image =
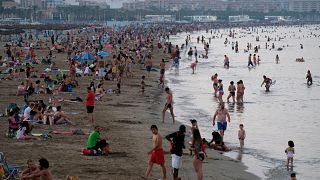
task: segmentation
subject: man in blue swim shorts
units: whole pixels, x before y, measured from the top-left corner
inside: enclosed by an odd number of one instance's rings
[[[217,127],[222,138],[223,138],[225,130],[227,129],[227,117],[228,119],[229,124],[230,122],[230,116],[228,112],[228,111],[229,110],[224,107],[224,103],[222,101],[219,105],[219,106],[214,115],[213,120],[213,126],[215,126],[215,122],[217,121]]]

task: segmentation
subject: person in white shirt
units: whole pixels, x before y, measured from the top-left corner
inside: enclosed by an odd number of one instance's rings
[[[30,117],[30,113],[33,107],[34,107],[34,103],[30,103],[28,107],[24,110],[23,119],[24,120],[28,120]]]

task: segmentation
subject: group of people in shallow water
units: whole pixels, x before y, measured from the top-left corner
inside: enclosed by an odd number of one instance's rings
[[[244,92],[245,88],[244,84],[242,80],[238,80],[236,87],[234,81],[231,81],[228,87],[228,89],[229,93],[227,98],[227,102],[229,102],[229,99],[232,98],[233,102],[243,103]],[[223,100],[224,90],[222,81],[223,80],[218,78],[218,74],[217,73],[211,76],[211,81],[213,82],[214,96],[218,98],[219,102],[224,102]]]

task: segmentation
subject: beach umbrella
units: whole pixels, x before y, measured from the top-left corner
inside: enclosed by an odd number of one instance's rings
[[[76,56],[73,56],[72,60],[80,60],[80,56],[78,55],[74,55]]]
[[[84,60],[88,60],[89,61],[94,60],[94,58],[91,54],[87,53],[83,55],[80,60],[83,61]]]
[[[97,54],[98,56],[105,57],[109,56],[109,53],[104,51],[99,51]]]

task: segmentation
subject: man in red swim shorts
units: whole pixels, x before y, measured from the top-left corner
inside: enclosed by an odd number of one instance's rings
[[[162,138],[160,134],[158,133],[158,129],[156,125],[152,125],[151,128],[150,128],[153,134],[152,140],[153,144],[153,146],[152,150],[148,153],[150,156],[148,167],[145,174],[145,179],[148,179],[153,166],[153,164],[159,164],[162,168],[163,175],[163,179],[166,179],[166,169],[164,165],[165,161],[164,160],[164,152],[162,146]]]

